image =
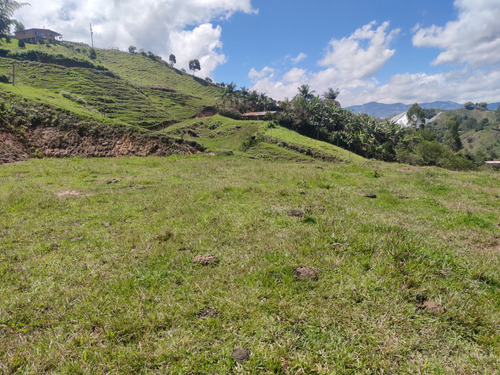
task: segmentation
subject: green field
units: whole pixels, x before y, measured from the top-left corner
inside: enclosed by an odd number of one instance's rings
[[[262,141],[248,150],[257,153],[265,149],[284,157],[276,160],[254,160],[234,148],[235,155],[155,158],[85,159],[45,159],[0,166],[0,372],[8,374],[62,373],[67,374],[227,374],[498,374],[500,363],[500,176],[494,172],[458,172],[365,161],[330,164]],[[220,261],[208,266],[192,263],[196,255],[211,253]],[[237,364],[231,354],[237,347],[251,351],[248,360]],[[295,269],[308,266],[313,277],[301,279]],[[224,120],[217,131],[231,132],[233,124]]]

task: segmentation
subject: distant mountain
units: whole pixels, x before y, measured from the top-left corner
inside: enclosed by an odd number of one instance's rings
[[[363,105],[359,105],[347,107],[347,108],[356,113],[366,113],[377,118],[385,118],[405,112],[410,108],[412,104],[395,103],[393,104],[386,104],[374,102],[370,102]],[[464,105],[449,101],[434,101],[436,102],[419,103],[420,106],[425,109],[434,109],[449,110],[460,109]],[[498,105],[497,104],[494,109],[496,109]],[[495,105],[494,103],[490,105]]]
[[[487,108],[489,109],[487,110],[493,110],[493,111],[497,109],[500,105],[500,102],[495,102],[497,103],[489,103]]]

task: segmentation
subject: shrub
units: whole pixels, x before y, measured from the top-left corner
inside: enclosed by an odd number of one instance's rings
[[[3,83],[9,83],[10,80],[8,76],[2,74],[1,76],[0,74],[0,82]]]
[[[90,53],[89,51],[89,55],[90,59],[95,60],[97,58],[97,54],[94,48],[91,48]]]
[[[25,48],[25,41],[21,39],[21,40],[18,41],[18,44],[19,48]]]

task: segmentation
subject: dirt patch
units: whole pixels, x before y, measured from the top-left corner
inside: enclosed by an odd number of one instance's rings
[[[292,273],[297,279],[301,279],[317,281],[318,279],[318,274],[317,270],[314,269],[309,267],[298,267],[292,271]]]
[[[373,199],[377,198],[377,195],[372,193],[368,194],[366,194],[363,196],[369,198]]]
[[[198,255],[193,259],[193,263],[200,264],[204,266],[218,264],[219,260],[216,256],[206,253],[208,254],[202,254]]]
[[[57,197],[71,196],[80,197],[87,197],[92,195],[90,194],[75,190],[62,190],[57,192]]]
[[[444,307],[431,300],[426,300],[416,304],[416,307],[418,310],[425,311],[433,315],[437,316],[445,312],[446,311]]]

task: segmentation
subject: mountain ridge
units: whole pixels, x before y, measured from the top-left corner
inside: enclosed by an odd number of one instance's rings
[[[365,113],[373,116],[377,118],[385,118],[405,112],[410,108],[412,104],[395,103],[388,104],[376,102],[371,102],[361,105],[356,105],[345,107],[355,113]],[[418,103],[423,109],[428,109],[453,110],[463,108],[463,105],[452,101],[435,101],[431,102]],[[494,103],[488,103],[488,110],[495,110],[500,105],[499,101]]]

